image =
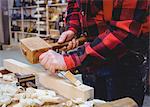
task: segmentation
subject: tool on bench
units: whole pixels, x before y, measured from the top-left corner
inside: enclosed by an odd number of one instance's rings
[[[16,85],[21,86],[25,88],[31,87],[36,88],[37,88],[35,79],[35,75],[33,74],[28,74],[14,73],[9,71],[5,69],[0,69],[0,76],[1,74],[0,78],[3,78],[3,80],[8,81],[16,81]]]
[[[43,53],[49,50],[50,49],[57,50],[55,49],[60,49],[65,46],[67,46],[69,42],[61,43],[63,44],[55,43],[51,43],[49,44],[45,41],[39,37],[30,37],[32,38],[28,38],[20,40],[21,41],[20,46],[23,53],[30,63],[31,62],[33,64],[35,64],[39,62],[39,56]],[[82,85],[81,84],[81,82],[75,78],[73,74],[69,71],[68,71],[66,72],[64,73],[66,74],[61,73],[61,75],[62,75],[66,78],[73,84],[76,86]],[[86,40],[86,38],[85,37],[82,37],[77,39],[78,40],[80,44],[85,42]]]
[[[35,79],[35,75],[33,74],[27,74],[29,75],[25,74],[27,75],[23,74],[19,74],[17,73],[15,74],[16,76],[18,81],[17,85],[20,86],[24,87],[25,88],[31,87],[36,88],[37,88]]]

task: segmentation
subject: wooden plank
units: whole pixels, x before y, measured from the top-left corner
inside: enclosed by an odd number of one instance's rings
[[[4,70],[5,68],[4,67],[0,67],[0,70]]]
[[[127,97],[128,98],[124,98],[117,100],[113,101],[102,104],[99,103],[98,105],[98,103],[94,105],[96,106],[94,107],[138,107],[137,103],[132,99]]]
[[[93,99],[94,97],[94,90],[93,88],[83,84],[77,87],[69,83],[69,82],[62,78],[58,77],[51,76],[49,75],[44,71],[40,69],[35,68],[31,66],[17,61],[12,59],[5,59],[3,62],[3,64],[4,68],[12,72],[17,73],[32,74],[30,73],[35,74],[38,76],[40,84],[41,84],[45,87],[49,89],[53,89],[54,90],[59,94],[69,99],[76,98],[80,98],[84,100],[85,101],[89,99]]]

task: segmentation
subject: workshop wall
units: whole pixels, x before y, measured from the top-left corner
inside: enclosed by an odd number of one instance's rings
[[[1,10],[1,2],[0,2],[0,43],[3,43],[4,41],[3,27],[2,27],[2,10]],[[1,1],[1,0],[0,0]]]
[[[2,34],[1,37],[0,41],[1,40],[0,42],[5,44],[9,44],[10,43],[9,28],[9,16],[8,5],[8,1],[11,1],[9,0],[0,0],[0,11],[1,9],[0,14],[1,19],[0,23],[1,21],[0,26],[1,30],[0,34]]]

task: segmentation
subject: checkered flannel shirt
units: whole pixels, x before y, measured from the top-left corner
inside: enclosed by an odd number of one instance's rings
[[[113,7],[112,18],[110,22],[108,22],[104,21],[103,6],[103,0],[68,0],[67,14],[66,21],[68,29],[73,31],[77,34],[83,33],[84,31],[87,32],[87,37],[91,37],[95,38],[91,41],[79,47],[77,50],[70,53],[64,55],[64,59],[69,70],[70,69],[80,66],[84,60],[85,60],[88,55],[97,57],[101,63],[107,62],[111,59],[121,58],[128,50],[128,49],[132,43],[133,39],[139,37],[141,33],[142,25],[145,21],[146,17],[146,13],[148,12],[148,0],[113,0]]]

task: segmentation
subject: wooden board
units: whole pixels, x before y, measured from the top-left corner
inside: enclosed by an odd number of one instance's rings
[[[96,104],[95,107],[138,107],[137,103],[132,99],[127,97],[128,98],[124,98],[117,100],[113,101],[102,104]]]
[[[54,76],[51,76],[45,73],[46,72],[40,69],[35,68],[31,66],[17,61],[12,59],[5,59],[3,63],[4,68],[14,73],[20,73],[29,74],[33,73],[31,74],[35,74],[37,75],[39,79],[39,83],[43,85],[45,87],[49,89],[53,89],[54,90],[59,94],[69,99],[76,98],[81,98],[85,101],[89,99],[93,99],[94,97],[94,90],[93,88],[83,84],[78,87],[75,86],[66,81],[65,79]]]

